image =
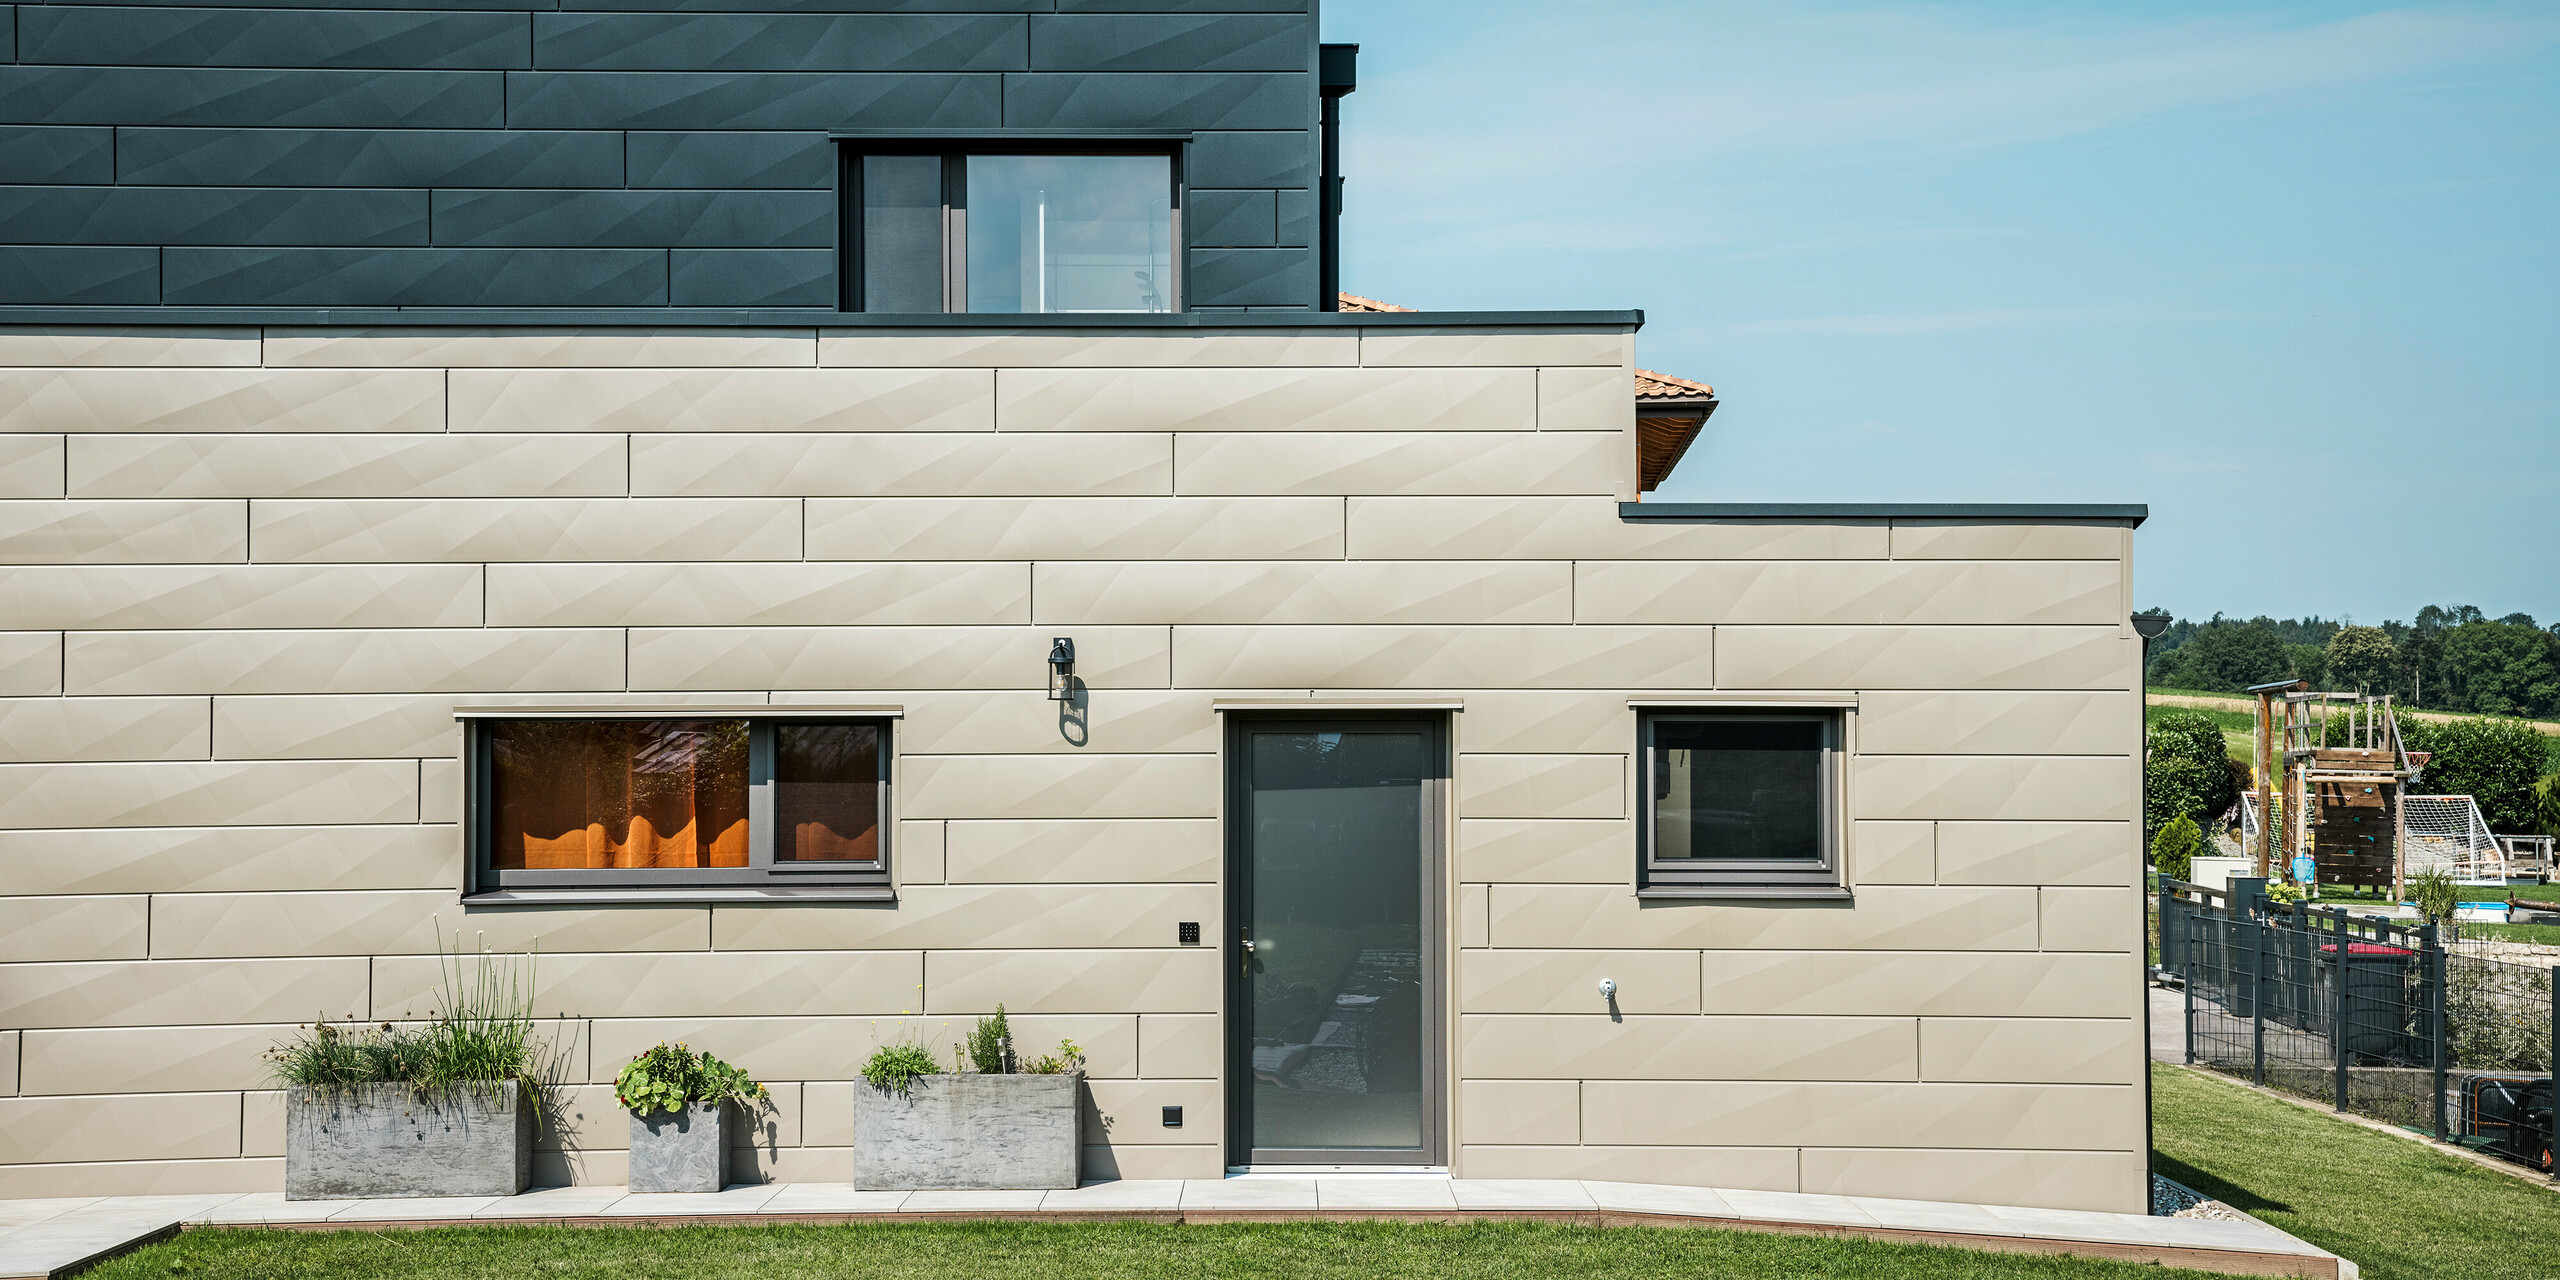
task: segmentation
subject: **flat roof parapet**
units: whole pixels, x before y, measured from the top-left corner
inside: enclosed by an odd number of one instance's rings
[[[961,313],[891,314],[759,309],[610,308],[606,309],[273,308],[130,307],[124,308],[0,308],[0,326],[42,327],[97,326],[230,326],[551,328],[568,327],[904,329],[1014,329],[1151,330],[1262,328],[1388,328],[1642,327],[1642,310],[1353,313],[1309,311],[1193,311],[1177,313]]]

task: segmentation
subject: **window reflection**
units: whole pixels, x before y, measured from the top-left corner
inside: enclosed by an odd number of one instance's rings
[[[490,855],[495,870],[743,867],[748,864],[748,726],[744,720],[614,721],[525,720],[492,724],[490,742],[493,825]]]
[[[967,310],[994,313],[1157,312],[1171,311],[1172,269],[1171,163],[1168,156],[1022,156],[974,155],[967,157]]]

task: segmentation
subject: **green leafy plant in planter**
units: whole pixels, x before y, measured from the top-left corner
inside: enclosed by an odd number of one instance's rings
[[[542,1050],[531,1014],[531,959],[482,950],[462,952],[458,936],[454,952],[439,954],[444,986],[425,1022],[358,1024],[352,1014],[338,1023],[321,1016],[266,1052],[274,1078],[285,1086],[335,1091],[380,1084],[407,1084],[424,1091],[445,1092],[461,1087],[483,1092],[506,1081],[516,1081],[528,1106],[538,1108],[545,1085],[540,1072]]]
[[[1014,1050],[1010,1028],[1003,1005],[998,1003],[994,1016],[979,1018],[962,1048],[965,1052],[965,1060],[959,1064],[962,1070],[973,1068],[981,1074],[1011,1074],[1015,1064]]]
[[[862,1076],[868,1083],[882,1090],[905,1094],[915,1078],[936,1073],[941,1068],[937,1056],[912,1040],[878,1045],[862,1069]]]
[[[696,1053],[683,1043],[662,1043],[636,1056],[618,1075],[614,1087],[617,1102],[636,1116],[678,1111],[695,1104],[734,1102],[743,1107],[769,1101],[769,1091],[745,1070],[708,1053]]]

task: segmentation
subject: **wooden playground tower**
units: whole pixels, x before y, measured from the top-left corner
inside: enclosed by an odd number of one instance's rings
[[[2317,883],[2362,886],[2390,885],[2396,902],[2404,891],[2406,833],[2401,792],[2424,758],[2414,761],[2402,742],[2389,695],[2314,691],[2298,680],[2251,687],[2258,700],[2255,773],[2259,837],[2256,859],[2257,875],[2290,880],[2292,857],[2307,848],[2312,853]],[[2273,793],[2280,775],[2283,792],[2282,822],[2271,821]]]

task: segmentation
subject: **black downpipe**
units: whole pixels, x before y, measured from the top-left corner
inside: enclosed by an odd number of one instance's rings
[[[1316,197],[1319,202],[1318,246],[1319,284],[1318,311],[1339,311],[1340,275],[1340,221],[1343,179],[1340,154],[1340,99],[1356,90],[1358,44],[1320,44],[1318,86],[1321,99],[1319,130],[1320,168]]]

